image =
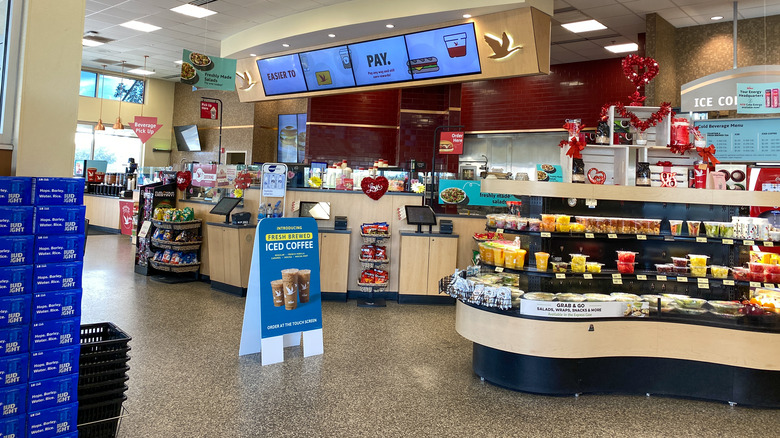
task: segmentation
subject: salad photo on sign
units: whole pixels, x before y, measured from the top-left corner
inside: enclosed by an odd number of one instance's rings
[[[182,59],[181,75],[180,82],[200,88],[228,91],[235,91],[236,59],[220,58],[184,49]]]

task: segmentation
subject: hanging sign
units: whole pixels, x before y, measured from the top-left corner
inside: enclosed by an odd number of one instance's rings
[[[461,155],[463,152],[463,145],[464,133],[462,132],[446,131],[440,133],[439,148],[439,154],[454,154]]]
[[[210,119],[215,120],[219,118],[219,108],[217,102],[201,101],[200,103],[201,119]]]
[[[199,187],[217,187],[217,164],[192,164],[192,178],[191,185]]]
[[[239,355],[262,352],[261,363],[265,365],[284,361],[283,347],[299,345],[302,332],[304,344],[304,357],[323,353],[322,321],[318,237],[318,227],[313,218],[274,218],[259,220],[254,244]]]
[[[681,90],[681,112],[695,112],[739,110],[738,101],[739,103],[738,88],[739,84],[752,84],[752,86],[759,87],[763,91],[774,88],[773,83],[780,82],[780,65],[760,65],[727,70],[709,75],[682,85]]]
[[[780,82],[772,83],[737,83],[737,114],[769,114],[780,113]]]
[[[157,123],[157,117],[151,117],[135,116],[133,123],[130,123],[131,128],[142,142],[142,143],[146,143],[163,125]]]
[[[227,91],[235,91],[236,59],[231,59],[214,57],[184,49],[183,52],[181,75],[181,82],[198,88],[213,89]]]

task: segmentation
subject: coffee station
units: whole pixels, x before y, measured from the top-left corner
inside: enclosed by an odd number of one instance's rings
[[[86,216],[91,226],[101,228],[108,232],[118,232],[122,229],[123,203],[137,202],[137,184],[138,176],[137,172],[138,166],[131,157],[125,168],[125,172],[106,172],[106,162],[98,160],[85,160],[82,166],[86,182],[85,189],[84,203],[86,207]],[[130,209],[129,214],[132,215],[132,207],[125,206],[125,210]]]

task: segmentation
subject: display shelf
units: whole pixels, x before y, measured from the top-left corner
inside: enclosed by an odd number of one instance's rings
[[[168,249],[180,251],[192,251],[200,249],[202,242],[203,241],[183,242],[168,241],[156,239],[151,239],[152,245],[158,248],[164,249]]]
[[[197,272],[200,267],[200,263],[188,264],[171,264],[159,262],[152,260],[149,261],[152,267],[160,271],[169,272],[179,273],[188,272]]]
[[[658,235],[647,234],[598,233],[552,232],[530,231],[525,230],[521,231],[504,229],[503,234],[538,236],[545,238],[597,239],[640,240],[662,241],[669,242],[704,243],[719,243],[727,245],[738,245],[751,246],[756,245],[769,247],[780,246],[780,242],[766,241],[762,240],[733,238],[710,237],[704,236],[679,236],[662,233]],[[496,232],[497,227],[486,226],[486,231],[492,232]],[[478,242],[486,242],[491,240],[473,239]],[[614,238],[609,236],[614,234]]]
[[[192,221],[174,222],[162,221],[156,220],[152,220],[152,221],[156,228],[175,230],[180,230],[195,229],[200,228],[201,224],[201,219],[197,219]]]
[[[482,180],[481,191],[487,193],[565,198],[578,198],[603,200],[714,205],[743,206],[780,206],[780,192],[766,192],[676,188],[623,186],[527,181],[499,180]]]

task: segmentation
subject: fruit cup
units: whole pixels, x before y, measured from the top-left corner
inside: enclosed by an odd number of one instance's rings
[[[586,268],[587,272],[592,273],[601,273],[602,269],[602,267],[604,264],[596,262],[586,262]]]
[[[483,263],[492,265],[494,261],[493,254],[493,249],[485,243],[479,243],[479,248],[480,258]]]
[[[493,252],[493,264],[496,266],[504,266],[504,249],[501,247],[494,247],[492,248]]]
[[[735,280],[738,280],[747,281],[749,277],[749,269],[744,267],[733,267],[732,270],[732,275]]]
[[[556,219],[555,215],[549,214],[541,214],[541,222],[540,231],[547,232],[551,232],[555,231],[556,225]]]
[[[541,271],[545,271],[547,270],[547,266],[549,259],[549,253],[543,252],[536,252],[535,255],[536,266],[537,270]]]
[[[712,265],[711,268],[711,273],[714,278],[726,278],[728,277],[729,269],[728,267],[716,265]]]
[[[656,269],[658,274],[668,274],[673,272],[674,265],[672,264],[666,263],[668,264],[655,264]]]
[[[504,251],[504,267],[510,269],[516,269],[517,249],[515,248],[505,248]]]
[[[720,235],[720,223],[718,222],[705,221],[704,223],[705,233],[707,237],[719,237]]]
[[[695,277],[706,277],[707,273],[707,267],[705,266],[691,266],[690,271],[691,271],[691,275]]]
[[[634,272],[634,267],[636,263],[632,262],[625,262],[617,261],[617,268],[619,273],[624,274],[633,274]]]
[[[627,251],[622,251],[618,250],[617,253],[619,262],[630,263],[634,263],[635,261],[635,257],[638,253],[637,252]]]
[[[730,222],[722,222],[719,226],[719,233],[720,237],[725,238],[731,238],[735,237],[734,230],[734,223]]]
[[[493,214],[489,214],[486,216],[487,220],[487,226],[490,227],[496,227],[496,216],[498,215]]]
[[[687,275],[689,272],[689,268],[686,266],[673,266],[673,270],[675,274],[683,275]]]
[[[669,220],[670,226],[671,235],[678,236],[682,235],[683,227],[683,221],[681,220]]]
[[[567,269],[568,263],[566,262],[553,262],[551,263],[553,272],[560,273],[565,273]]]
[[[586,272],[586,263],[587,255],[579,254],[570,254],[571,258],[571,268],[572,272],[577,273],[582,273]]]
[[[689,236],[699,236],[701,221],[686,221]]]
[[[689,253],[688,257],[690,261],[690,266],[693,267],[706,267],[709,256],[704,255],[690,254]]]
[[[567,215],[556,215],[556,231],[561,232],[570,232],[570,223],[571,217]]]
[[[687,267],[688,265],[688,259],[684,257],[672,257],[673,265],[676,267]]]
[[[507,216],[505,215],[497,215],[496,218],[496,227],[501,229],[506,228],[506,220]]]
[[[529,218],[527,224],[527,230],[530,231],[540,231],[541,227],[541,220],[537,219]]]

